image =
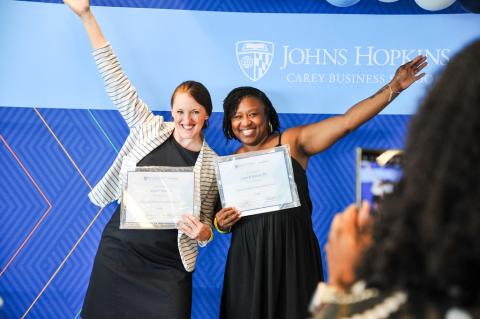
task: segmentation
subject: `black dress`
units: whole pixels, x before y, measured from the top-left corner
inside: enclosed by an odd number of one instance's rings
[[[190,318],[191,308],[192,282],[192,274],[186,271],[182,263],[177,243],[178,230],[133,230],[119,229],[119,223],[120,208],[119,206],[104,229],[95,259],[90,280],[81,315],[83,319],[98,318],[143,318]],[[171,166],[175,167],[194,166],[199,152],[192,152],[185,149],[174,140],[173,135],[139,162],[137,166]]]
[[[231,246],[228,255],[224,278],[224,283],[220,313],[220,318],[235,319],[254,318],[271,319],[279,319],[284,318],[293,319],[309,317],[308,306],[317,285],[323,278],[322,266],[318,241],[313,230],[311,218],[312,205],[309,196],[306,172],[298,162],[292,158],[293,173],[301,203],[299,207],[264,214],[242,217],[234,226],[232,230]]]

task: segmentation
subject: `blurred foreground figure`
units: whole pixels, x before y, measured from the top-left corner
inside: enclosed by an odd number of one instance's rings
[[[329,271],[329,285],[320,283],[311,306],[316,318],[480,318],[480,239],[480,41],[476,41],[459,53],[448,65],[432,88],[412,121],[406,148],[404,177],[395,194],[384,202],[379,218],[372,221],[368,213],[369,207],[364,203],[359,210],[353,205],[334,218],[327,248],[327,255]]]

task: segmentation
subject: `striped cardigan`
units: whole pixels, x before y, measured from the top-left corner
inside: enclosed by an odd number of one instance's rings
[[[107,172],[88,195],[90,199],[95,205],[103,207],[115,200],[121,203],[121,195],[126,177],[126,171],[169,138],[174,129],[174,123],[164,121],[162,116],[154,115],[143,101],[137,95],[136,89],[133,87],[121,68],[120,64],[109,43],[104,47],[94,50],[93,55],[109,96],[118,109],[130,129],[130,133],[112,165]],[[200,177],[200,183],[196,183],[194,204],[200,211],[199,220],[212,227],[212,217],[217,194],[217,188],[214,165],[216,154],[204,141],[196,162],[194,168],[195,175]],[[198,253],[197,242],[179,231],[177,242],[182,262],[186,270],[190,272],[194,270]],[[205,242],[198,242],[201,246],[205,246]]]

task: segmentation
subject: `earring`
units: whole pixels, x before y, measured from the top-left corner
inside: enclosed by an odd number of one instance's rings
[[[273,127],[271,123],[272,122],[267,123],[269,124],[269,133],[273,133]]]

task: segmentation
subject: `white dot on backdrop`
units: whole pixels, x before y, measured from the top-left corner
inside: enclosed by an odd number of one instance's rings
[[[378,0],[378,1],[386,3],[390,3],[398,1],[399,0]]]
[[[351,6],[359,2],[361,0],[328,0],[326,1],[333,5],[339,7],[346,7]]]
[[[426,10],[432,11],[436,11],[444,9],[448,7],[453,4],[456,0],[415,0],[416,3],[422,8]]]

